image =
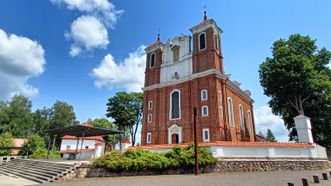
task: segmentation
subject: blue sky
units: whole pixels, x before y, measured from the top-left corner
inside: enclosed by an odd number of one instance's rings
[[[190,34],[189,29],[201,21],[203,17],[203,7],[207,6],[208,17],[213,18],[223,30],[222,43],[225,71],[232,74],[231,79],[241,82],[241,88],[251,90],[255,109],[257,128],[264,131],[268,128],[272,129],[279,139],[286,140],[286,132],[280,119],[272,115],[266,105],[268,101],[259,83],[258,68],[265,58],[271,54],[270,49],[273,42],[280,38],[286,38],[291,34],[297,33],[308,35],[317,40],[317,45],[331,50],[331,1],[288,0],[268,1],[261,0],[247,1],[219,1],[185,0],[177,1],[173,0],[165,1],[135,1],[103,0],[101,4],[95,4],[93,0],[36,0],[32,1],[12,0],[1,1],[0,10],[0,99],[6,100],[15,93],[25,94],[32,100],[34,109],[45,106],[49,107],[57,100],[65,101],[74,106],[78,120],[82,122],[90,118],[99,118],[105,116],[107,99],[120,90],[137,90],[142,85],[144,58],[143,47],[155,41],[159,28],[161,35],[161,40],[164,41],[181,33]]]

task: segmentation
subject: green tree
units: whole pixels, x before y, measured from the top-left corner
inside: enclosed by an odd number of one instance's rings
[[[131,138],[132,146],[134,146],[136,141],[136,134],[138,129],[138,125],[141,124],[142,112],[143,93],[135,93],[117,92],[116,95],[108,99],[107,108],[107,117],[110,117],[114,119],[114,123],[120,131],[127,132],[127,130],[130,134]]]
[[[50,113],[50,129],[57,128],[65,127],[77,124],[76,117],[73,106],[69,105],[68,103],[59,101],[57,100],[52,107]]]
[[[41,149],[45,149],[46,147],[44,139],[40,136],[36,134],[32,134],[28,136],[27,141],[23,146],[20,152],[21,155],[30,155],[37,151],[37,150]]]
[[[266,139],[271,142],[277,142],[277,141],[273,133],[269,128],[267,131],[267,135]]]
[[[273,113],[282,117],[286,126],[290,131],[290,139],[296,138],[296,130],[295,132],[293,117],[299,114],[304,114],[311,118],[313,130],[314,138],[316,142],[322,145],[330,147],[331,141],[331,71],[327,66],[331,57],[331,53],[324,48],[318,50],[314,40],[307,36],[302,36],[298,34],[290,35],[287,40],[281,39],[274,42],[272,49],[272,56],[267,58],[260,66],[259,72],[260,78],[260,82],[264,90],[265,95],[272,97],[268,104],[272,109]]]
[[[96,127],[104,128],[106,129],[117,130],[116,126],[111,122],[107,119],[105,118],[101,118],[99,119],[95,119],[93,120],[89,119],[88,122],[89,123]],[[115,134],[116,135],[107,135],[103,137],[108,144],[114,145],[119,142],[119,135]]]
[[[33,125],[34,123],[33,132],[35,134],[39,134],[37,135],[43,136],[45,135],[47,130],[50,128],[50,124],[51,110],[45,107],[41,109],[38,109],[32,114],[33,118]]]
[[[6,156],[10,155],[11,151],[11,149],[6,149],[6,147],[13,147],[13,138],[11,133],[7,132],[0,134],[0,156]],[[2,148],[3,147],[5,148]]]
[[[27,98],[21,95],[14,95],[9,102],[5,103],[6,102],[1,102],[0,105],[0,133],[5,132],[9,132],[14,136],[21,137],[25,137],[31,133],[33,131],[31,131],[33,124],[31,109],[32,105],[31,101]]]

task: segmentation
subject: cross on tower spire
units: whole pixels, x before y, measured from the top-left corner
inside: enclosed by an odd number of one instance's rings
[[[160,41],[160,29],[158,29],[158,32],[157,41]]]
[[[207,16],[206,6],[204,6],[204,21],[206,21],[208,19]]]

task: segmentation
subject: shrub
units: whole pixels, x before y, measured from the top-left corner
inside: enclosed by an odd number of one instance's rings
[[[33,134],[28,136],[27,141],[23,146],[20,152],[21,155],[28,155],[32,154],[38,150],[40,151],[45,148],[45,143],[43,138],[36,134]]]
[[[162,171],[166,170],[179,168],[188,169],[193,168],[195,163],[194,158],[194,145],[189,145],[188,147],[184,148],[177,146],[170,151],[166,153],[160,153],[147,151],[141,149],[129,150],[125,152],[115,151],[108,153],[101,157],[94,160],[93,165],[97,167],[102,167],[114,172],[129,171]],[[217,159],[213,157],[207,148],[203,147],[199,147],[199,165],[202,166],[212,165],[216,163]]]
[[[0,147],[11,147],[13,146],[13,138],[11,133],[7,132],[0,134]],[[0,156],[6,156],[11,154],[11,149],[2,149],[0,148]]]
[[[39,148],[35,150],[32,155],[29,156],[29,158],[38,159],[47,158],[47,149],[45,148]],[[54,158],[52,159],[60,158],[61,156],[59,152],[54,150],[53,150],[49,152],[48,158]]]

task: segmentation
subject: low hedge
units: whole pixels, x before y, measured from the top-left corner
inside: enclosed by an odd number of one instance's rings
[[[183,147],[175,146],[171,151],[162,153],[152,152],[140,149],[128,150],[126,152],[114,151],[108,153],[101,157],[94,160],[93,165],[97,167],[101,167],[115,172],[129,171],[127,172],[135,171],[161,171],[179,169],[191,169],[195,166],[194,151],[194,147],[192,144],[187,147],[181,148]],[[218,159],[214,158],[207,148],[203,147],[198,147],[199,159],[199,165],[203,167],[216,164],[217,160]]]

